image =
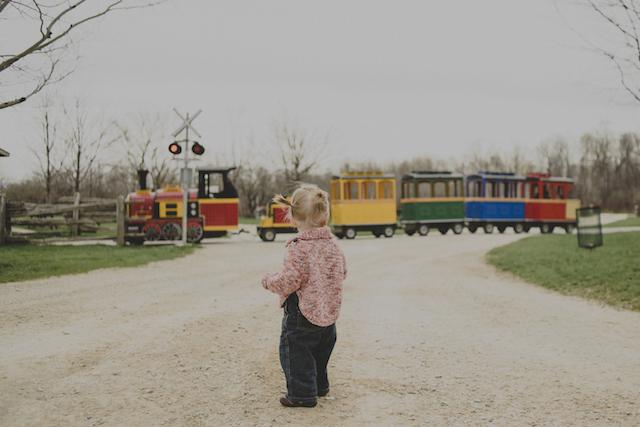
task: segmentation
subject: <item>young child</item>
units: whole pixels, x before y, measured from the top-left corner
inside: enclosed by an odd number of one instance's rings
[[[273,201],[288,208],[288,218],[298,229],[298,235],[287,242],[284,264],[282,272],[266,274],[262,280],[262,286],[280,296],[280,306],[284,308],[279,350],[281,365],[286,378],[287,394],[279,400],[282,405],[290,407],[316,407],[318,396],[325,396],[329,391],[327,365],[336,340],[336,323],[341,305],[342,283],[346,276],[345,258],[327,226],[329,218],[329,205],[327,193],[314,185],[303,184],[294,191],[290,201],[278,194]]]

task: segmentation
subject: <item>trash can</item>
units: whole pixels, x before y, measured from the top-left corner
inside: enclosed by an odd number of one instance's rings
[[[603,240],[601,220],[601,211],[600,207],[585,207],[576,209],[578,245],[583,248],[592,249],[603,245]]]

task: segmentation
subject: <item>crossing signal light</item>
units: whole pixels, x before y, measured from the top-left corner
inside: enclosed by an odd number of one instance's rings
[[[169,145],[169,150],[171,154],[176,155],[180,154],[182,152],[182,148],[179,143],[175,142],[174,142]]]
[[[192,149],[192,152],[197,155],[202,155],[205,151],[205,150],[204,146],[203,146],[197,142],[194,142],[191,149]]]

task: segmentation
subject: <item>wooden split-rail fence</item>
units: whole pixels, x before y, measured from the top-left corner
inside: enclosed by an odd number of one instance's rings
[[[116,199],[106,199],[86,198],[81,200],[79,193],[72,197],[63,197],[55,204],[39,204],[7,201],[6,195],[0,195],[0,244],[18,240],[24,240],[26,236],[18,237],[12,231],[12,227],[24,227],[28,229],[39,228],[57,229],[61,227],[68,229],[70,238],[75,238],[87,233],[95,233],[102,229],[103,224],[116,222],[116,240],[118,244],[124,245],[124,199],[120,197]]]

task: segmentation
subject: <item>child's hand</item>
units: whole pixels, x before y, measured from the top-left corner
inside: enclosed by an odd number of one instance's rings
[[[261,281],[262,286],[264,289],[268,289],[268,287],[267,285],[270,279],[275,273],[265,273]]]

